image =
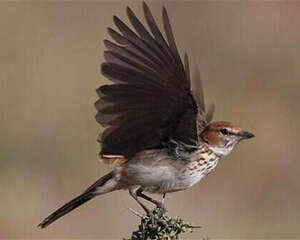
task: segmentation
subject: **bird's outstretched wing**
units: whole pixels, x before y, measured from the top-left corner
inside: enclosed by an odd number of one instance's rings
[[[173,140],[189,144],[191,140],[197,141],[197,112],[199,118],[205,122],[205,111],[202,90],[198,93],[200,97],[197,102],[192,95],[188,59],[186,54],[183,65],[177,48],[165,7],[162,12],[163,23],[166,39],[160,31],[147,5],[143,3],[144,13],[150,32],[145,27],[137,18],[131,9],[127,6],[127,14],[135,32],[114,15],[114,22],[120,32],[108,28],[108,33],[116,43],[107,40],[103,40],[107,49],[104,53],[105,61],[101,67],[102,74],[113,82],[113,84],[101,86],[97,91],[99,99],[95,104],[97,111],[96,119],[105,129],[99,139],[102,149],[100,154],[113,155],[133,156],[137,152],[145,149],[161,147],[166,142]]]

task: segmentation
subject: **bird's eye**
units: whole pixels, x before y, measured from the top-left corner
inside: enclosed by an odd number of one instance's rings
[[[221,129],[220,132],[224,135],[229,135],[230,134],[228,130],[225,128],[223,129]]]

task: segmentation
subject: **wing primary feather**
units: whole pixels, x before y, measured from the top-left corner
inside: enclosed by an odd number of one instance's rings
[[[185,71],[188,84],[188,88],[190,89],[190,75],[189,62],[187,53],[185,53],[184,57]]]
[[[159,72],[159,68],[152,62],[150,61],[146,58],[129,50],[124,47],[118,45],[108,40],[104,40],[104,43],[107,49],[111,51],[119,54],[127,58],[132,59],[133,59],[141,64],[145,65],[143,66],[147,66],[150,68],[154,71],[158,73]]]
[[[143,2],[143,8],[145,17],[149,27],[152,33],[156,39],[157,40],[167,48],[168,48],[168,46],[162,34],[157,26],[157,25],[152,14],[150,10],[145,2]]]
[[[141,38],[143,39],[150,44],[150,45],[162,59],[167,65],[170,65],[168,60],[169,60],[164,54],[160,54],[161,50],[162,50],[157,43],[146,29],[144,26],[138,19],[132,10],[128,7],[127,8],[127,12],[128,18],[130,21],[132,25]]]
[[[113,19],[115,24],[124,36],[131,41],[141,48],[146,50],[148,54],[150,54],[163,66],[167,67],[168,65],[167,61],[165,61],[165,60],[161,54],[146,41],[144,41],[138,37],[138,35],[131,30],[123,21],[118,18],[115,15]]]
[[[141,46],[139,45],[141,44],[137,44],[126,37],[122,36],[121,34],[110,28],[108,28],[108,33],[116,42],[129,48],[133,48],[133,51],[136,51],[140,53],[140,54],[148,59],[159,68],[161,69],[162,68],[168,71],[169,71],[165,66],[159,59],[149,52],[149,50],[145,50],[145,47]]]
[[[111,28],[109,26],[107,29],[108,34],[119,44],[123,45],[127,45],[129,43],[128,39],[127,39],[120,34]]]
[[[188,89],[189,89],[190,84],[186,78],[185,80],[186,75],[185,75],[182,62],[179,54],[178,51],[173,33],[171,25],[169,21],[169,18],[165,7],[163,7],[162,15],[163,17],[163,24],[165,31],[168,43],[169,43],[169,46],[173,55],[176,60],[177,64],[177,66],[179,69],[179,71],[185,81],[185,88]]]
[[[160,43],[161,50],[165,52],[164,53],[168,55],[169,59],[173,61],[172,62],[176,64],[176,61],[170,50],[168,45],[163,36],[157,25],[153,16],[150,10],[145,2],[143,2],[143,6],[144,14],[146,21],[154,37],[158,43]]]
[[[128,27],[127,26],[121,19],[116,16],[113,16],[113,19],[114,23],[118,28],[123,35],[129,39],[138,39],[138,36]]]
[[[210,107],[209,107],[205,117],[207,124],[211,122],[212,121],[215,109],[215,105],[213,104],[211,104]]]
[[[156,72],[153,71],[149,68],[148,67],[137,62],[112,51],[106,50],[108,51],[104,51],[104,56],[107,62],[119,65],[123,65],[126,67],[132,68],[133,69],[143,74],[147,74],[150,78],[156,79],[160,78],[159,77]]]
[[[205,106],[204,97],[202,81],[200,71],[198,66],[196,66],[196,67],[193,80],[192,83],[192,93],[195,98],[198,106],[203,114],[205,111]]]
[[[163,7],[163,13],[162,11],[163,19],[163,23],[166,35],[169,45],[172,50],[172,51],[175,56],[174,56],[177,60],[177,61],[181,63],[181,60],[178,51],[175,41],[175,39],[172,30],[169,20],[169,18],[165,7]]]
[[[161,83],[155,78],[150,78],[154,76],[149,76],[144,73],[139,72],[134,70],[135,69],[130,68],[120,65],[112,63],[102,63],[101,68],[101,70],[102,74],[110,79],[116,79],[122,82],[141,84],[145,84],[141,79],[145,80],[148,84],[161,87]]]

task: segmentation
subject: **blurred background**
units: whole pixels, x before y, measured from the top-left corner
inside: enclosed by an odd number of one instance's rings
[[[112,167],[97,161],[99,147],[96,138],[102,130],[93,117],[96,113],[93,105],[97,98],[95,89],[108,81],[99,73],[104,51],[103,39],[108,38],[106,28],[113,25],[112,16],[117,15],[128,23],[125,10],[128,4],[142,20],[142,3],[137,1],[59,2],[4,2],[0,3],[0,44],[1,48],[0,63],[0,137],[0,238],[80,238],[117,239],[130,236],[131,231],[135,229],[138,219],[126,209],[130,207],[142,212],[132,198],[124,191],[117,192],[97,198],[42,231],[35,226],[51,212],[78,194]],[[175,1],[150,1],[149,6],[161,27],[161,11],[163,4],[167,8],[180,51],[189,53],[193,70],[197,63],[202,73],[207,102],[216,104],[215,119],[231,121],[256,134],[256,138],[240,144],[231,155],[219,163],[215,171],[190,190],[167,195],[166,202],[170,216],[178,215],[203,227],[192,234],[185,234],[186,238],[198,239],[202,237],[219,238],[300,238],[300,186],[299,182],[300,168],[299,152],[300,92],[300,1],[255,1],[251,2],[233,1]]]

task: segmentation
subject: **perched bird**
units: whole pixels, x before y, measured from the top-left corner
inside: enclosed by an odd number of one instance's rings
[[[114,41],[103,40],[107,49],[104,53],[105,61],[101,67],[102,74],[110,80],[112,84],[101,86],[97,91],[99,99],[95,104],[97,110],[96,121],[106,128],[99,138],[101,149],[99,156],[105,163],[116,163],[114,169],[109,173],[98,180],[80,195],[57,210],[40,223],[39,227],[43,228],[82,204],[99,195],[122,189],[127,189],[131,195],[144,209],[149,214],[148,208],[141,202],[140,198],[147,200],[162,208],[164,204],[144,194],[144,192],[163,194],[184,190],[194,185],[215,168],[221,158],[227,156],[241,140],[252,138],[254,135],[229,122],[222,121],[212,122],[214,106],[206,112],[199,71],[191,81],[188,58],[185,54],[183,63],[177,49],[168,16],[165,8],[163,8],[162,16],[165,38],[159,29],[147,5],[143,3],[144,14],[149,30],[138,19],[131,9],[127,6],[127,14],[134,31],[130,28],[115,15],[113,19],[119,32],[108,27],[108,33]]]

